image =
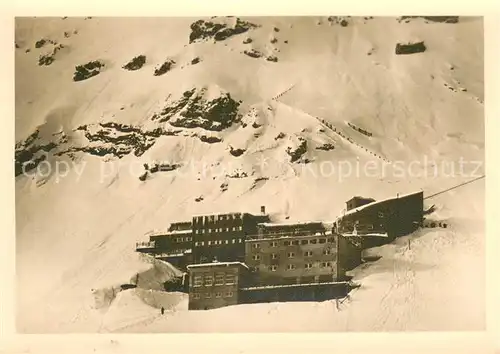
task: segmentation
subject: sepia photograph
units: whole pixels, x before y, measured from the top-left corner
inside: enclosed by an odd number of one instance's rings
[[[485,96],[484,21],[482,16],[261,16],[119,17],[15,17],[15,157],[15,329],[20,334],[247,333],[451,332],[486,331]]]

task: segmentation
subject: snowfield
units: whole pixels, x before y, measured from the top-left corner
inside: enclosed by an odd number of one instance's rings
[[[199,19],[137,18],[18,18],[16,22],[16,142],[23,142],[38,129],[37,145],[55,142],[56,147],[46,153],[51,173],[16,176],[16,220],[17,330],[22,333],[115,332],[195,332],[470,331],[485,330],[485,238],[484,179],[424,201],[437,209],[428,218],[448,223],[448,228],[424,228],[391,244],[364,251],[375,259],[352,270],[353,280],[362,285],[337,307],[336,301],[240,305],[207,311],[187,311],[187,294],[161,292],[161,284],[178,273],[172,266],[137,255],[134,243],[147,240],[145,232],[166,228],[170,222],[190,219],[193,214],[236,211],[258,213],[263,204],[275,222],[318,220],[333,222],[354,194],[381,199],[423,190],[425,197],[484,174],[483,24],[480,18],[461,18],[457,24],[383,18],[348,18],[346,28],[327,18],[243,18],[257,26],[219,41],[212,38],[190,43],[191,24]],[[180,124],[199,124],[227,112],[228,129],[175,126],[151,118],[182,99],[194,87],[201,97],[192,96],[170,122],[177,124],[182,111],[197,118]],[[99,59],[106,65],[98,75],[79,82],[72,81],[75,66]],[[427,51],[418,54],[395,55],[396,43],[425,40]],[[144,181],[139,179],[146,164],[158,161],[181,164],[175,171],[150,173]],[[97,156],[116,136],[126,136],[116,144],[129,153],[120,159],[111,153]],[[147,56],[145,66],[130,72],[121,67],[140,54]],[[38,65],[39,55],[50,53],[57,44],[63,44],[50,65]],[[154,69],[169,58],[175,61],[173,68],[162,76],[153,76]],[[119,291],[122,284],[133,284],[138,275],[138,288]],[[254,59],[243,52],[253,49],[263,55]],[[34,44],[43,38],[53,41],[37,49]],[[236,106],[241,117],[232,121],[231,109]],[[221,22],[233,27],[235,18],[220,18]],[[348,123],[372,133],[370,137],[353,129]],[[98,125],[111,122],[123,125],[117,129]],[[442,167],[437,176],[427,175],[435,166]],[[355,168],[372,164],[370,173]],[[231,149],[245,150],[240,156],[233,156]],[[227,92],[235,103],[222,99]],[[459,173],[459,161],[467,162]],[[213,107],[224,107],[213,115]],[[68,154],[70,148],[83,149]],[[266,59],[276,55],[277,62]]]

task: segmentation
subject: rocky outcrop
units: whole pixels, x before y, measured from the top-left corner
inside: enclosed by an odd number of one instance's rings
[[[194,89],[185,91],[180,99],[168,106],[163,108],[162,112],[154,114],[152,119],[160,122],[164,122],[168,121],[173,127],[192,128],[201,128],[212,131],[222,131],[241,119],[241,116],[238,111],[240,103],[234,100],[229,93],[221,93],[219,97],[209,100],[204,97],[207,91],[206,87],[200,90]]]
[[[15,147],[15,175],[16,177],[22,174],[30,171],[38,167],[39,164],[47,158],[46,154],[56,148],[57,144],[53,142],[35,144],[39,139],[39,131],[37,130],[23,141],[16,144]]]
[[[36,42],[35,43],[35,48],[37,48],[38,49],[43,47],[47,42],[47,40],[45,39],[41,39]]]
[[[408,20],[416,18],[422,18],[429,21],[433,22],[444,23],[458,23],[459,21],[459,16],[401,16],[398,20],[399,22]]]
[[[63,44],[59,44],[53,48],[52,52],[46,54],[40,55],[38,65],[40,66],[44,65],[47,66],[52,64],[55,60],[55,56],[57,53],[59,51],[64,48],[64,45]]]
[[[84,138],[87,140],[88,144],[83,146],[73,146],[65,150],[59,152],[55,155],[72,154],[77,152],[81,152],[101,157],[109,155],[120,158],[132,153],[136,156],[141,156],[146,151],[153,146],[159,136],[177,135],[180,131],[167,131],[162,128],[156,128],[152,130],[143,130],[140,128],[129,125],[112,122],[106,122],[93,125],[85,125],[78,127],[75,131],[82,132]]]
[[[104,66],[104,64],[97,60],[96,61],[92,61],[85,64],[76,66],[75,69],[76,70],[74,74],[73,81],[77,82],[78,81],[82,81],[90,78],[99,74]]]
[[[276,62],[278,62],[278,58],[275,56],[270,56],[266,58],[267,61]]]
[[[283,139],[286,135],[285,133],[281,132],[273,139],[278,140]]]
[[[342,26],[343,27],[347,27],[349,24],[349,20],[350,16],[342,17],[344,16],[329,16],[328,18],[328,22],[331,24],[338,24]]]
[[[173,60],[167,60],[160,66],[156,68],[155,67],[154,76],[160,76],[166,73],[171,70],[175,63],[175,61]]]
[[[214,136],[210,136],[202,135],[201,137],[200,135],[200,140],[205,143],[209,143],[210,144],[222,142],[222,138],[221,138]]]
[[[426,51],[426,47],[423,41],[420,42],[410,43],[405,44],[397,43],[396,47],[395,52],[397,55],[406,54],[412,54],[424,52]]]
[[[246,150],[244,149],[238,149],[240,148],[235,149],[232,147],[230,147],[230,154],[235,157],[238,157],[242,155]]]
[[[332,144],[330,143],[326,143],[322,145],[321,145],[315,148],[318,150],[329,151],[334,149],[336,147]]]
[[[191,61],[191,65],[195,65],[201,62],[201,58],[197,57],[193,58]]]
[[[289,147],[285,150],[290,157],[290,162],[295,162],[299,160],[307,151],[307,142],[303,137],[299,137],[298,139],[299,141],[298,146],[294,147]]]
[[[212,39],[216,41],[222,41],[230,37],[241,34],[246,32],[252,28],[257,26],[249,22],[243,21],[241,19],[237,18],[234,26],[230,27],[225,23],[220,23],[209,21],[203,20],[199,20],[191,24],[191,33],[189,39],[189,43],[197,42]]]
[[[250,49],[252,50],[244,50],[244,52],[243,53],[248,56],[254,58],[259,58],[263,56],[264,55],[260,52],[254,49]]]
[[[122,68],[126,70],[133,71],[141,69],[146,62],[146,56],[142,55],[140,55],[135,57],[131,60],[131,61],[124,65]]]

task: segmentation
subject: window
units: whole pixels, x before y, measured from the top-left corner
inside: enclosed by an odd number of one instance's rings
[[[199,242],[201,243],[201,246],[204,246],[204,241]]]
[[[307,245],[308,244],[308,240],[301,240],[301,245]]]
[[[322,262],[320,266],[322,268],[331,267],[332,265],[332,263],[330,262]]]
[[[229,244],[229,240],[225,240],[225,243],[226,245]]]
[[[293,241],[292,240],[292,245],[299,245],[299,241],[297,240]]]
[[[260,244],[259,243],[255,243],[251,246],[255,249],[259,249],[260,248]]]
[[[201,287],[202,285],[202,276],[200,275],[195,275],[193,278],[193,287]]]
[[[253,272],[257,272],[258,271],[258,267],[251,267],[251,271]]]
[[[312,255],[312,251],[306,251],[305,253],[304,251],[304,256],[307,257],[311,257]]]
[[[213,276],[211,275],[205,275],[205,286],[212,286],[213,284]]]
[[[296,268],[294,264],[288,264],[287,266],[287,270],[294,270]]]
[[[209,233],[212,233],[212,229],[210,227],[208,230]]]
[[[270,271],[276,271],[277,269],[277,265],[271,265],[270,267]]]
[[[221,298],[222,297],[222,293],[221,292],[217,292],[215,296],[217,298]]]
[[[295,254],[294,252],[289,252],[288,254],[288,258],[294,258]]]
[[[305,269],[312,269],[313,265],[312,263],[306,263],[305,265]]]
[[[368,225],[367,229],[368,227],[368,230],[372,231],[374,228],[372,224],[371,224],[369,225]]]
[[[325,244],[326,243],[326,239],[324,238],[320,238],[319,240],[319,244]]]
[[[328,240],[329,243],[334,243],[335,242],[333,237],[329,237]]]
[[[290,245],[290,241],[284,241],[284,246],[289,246]]]
[[[232,239],[232,244],[235,244],[236,242],[236,240],[234,239]]]
[[[243,243],[241,242],[243,241],[240,237],[239,242],[239,243]]]
[[[310,244],[317,244],[317,239],[312,239],[308,242],[310,242]]]
[[[208,293],[205,293],[205,297],[206,299],[210,299],[212,294],[210,292],[206,292]]]
[[[240,231],[242,231],[242,226],[239,226],[238,229]]]
[[[252,258],[254,260],[260,260],[260,255],[253,255]]]
[[[324,255],[330,255],[332,253],[330,249],[325,249],[323,252]]]
[[[212,241],[208,241],[208,245],[211,245],[212,243]]]
[[[271,247],[277,247],[278,246],[278,242],[274,241],[272,242],[271,243]]]
[[[233,296],[233,292],[230,291],[225,293],[225,297],[232,297]]]
[[[193,299],[200,299],[200,294],[198,293],[193,293],[192,295]]]
[[[195,242],[195,246],[198,246],[199,244],[199,242]]]
[[[215,277],[215,285],[217,286],[224,285],[224,281],[225,275],[224,273],[217,273]]]
[[[235,284],[235,276],[232,274],[227,274],[225,278],[226,282],[226,285],[231,285]]]
[[[379,210],[378,215],[379,218],[383,218],[384,217],[384,213],[380,211]]]
[[[278,259],[278,254],[273,253],[272,255],[271,253],[271,258],[274,259]]]

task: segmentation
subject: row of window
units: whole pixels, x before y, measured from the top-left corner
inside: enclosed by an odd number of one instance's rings
[[[315,268],[330,268],[335,265],[334,264],[333,262],[316,262],[312,263],[308,263],[304,264],[304,269],[309,270]],[[296,264],[289,264],[286,266],[286,270],[295,270],[299,268]],[[276,265],[272,265],[267,268],[271,271],[276,271],[278,270],[278,266]],[[255,267],[251,270],[255,271],[258,271],[258,267]]]
[[[196,234],[202,234],[217,233],[233,231],[242,231],[242,226],[234,226],[232,227],[210,228],[206,229],[195,229],[194,232]]]
[[[243,243],[243,239],[241,238],[237,239],[227,240],[225,240],[197,241],[195,242],[195,246],[203,246],[208,245],[206,246],[219,245],[227,245],[232,244]]]
[[[225,299],[226,298],[234,297],[233,296],[233,292],[226,292],[223,294],[222,292],[217,292],[213,295],[215,295],[215,298],[222,298],[224,294]],[[193,293],[192,295],[193,299],[199,299],[201,298],[201,294],[199,293]],[[204,298],[208,299],[212,298],[212,293],[208,292],[204,294]]]
[[[236,279],[235,275],[231,274],[220,273],[216,273],[215,278],[215,283],[214,280],[214,276],[210,274],[202,275],[195,275],[193,278],[193,287],[210,286],[214,285],[218,286],[227,285],[233,285],[236,283]]]
[[[315,244],[335,243],[335,238],[333,237],[329,237],[327,238],[312,239],[292,240],[288,240],[282,241],[284,246],[289,246]],[[269,242],[270,247],[278,247],[280,243],[280,241],[270,241],[270,244]],[[266,244],[264,243],[257,243],[257,242],[252,244],[252,248],[256,249],[260,249],[261,248],[261,244]]]
[[[333,254],[332,250],[328,249],[324,249],[322,252],[323,255],[329,255]],[[313,256],[313,252],[311,251],[307,251],[303,253],[304,258],[305,257],[311,257]],[[295,252],[288,252],[287,255],[288,258],[295,258],[296,254]],[[259,254],[255,254],[257,255],[253,255],[252,258],[254,260],[261,260],[261,255]],[[279,254],[273,253],[271,255],[271,259],[279,259]]]
[[[218,215],[214,215],[200,216],[194,217],[194,221],[197,222],[203,222],[203,221],[207,222],[212,221],[212,222],[216,221],[231,220],[237,220],[241,219],[241,214],[237,213],[236,214]]]
[[[185,242],[189,242],[192,241],[192,237],[178,237],[174,240],[179,243]]]

